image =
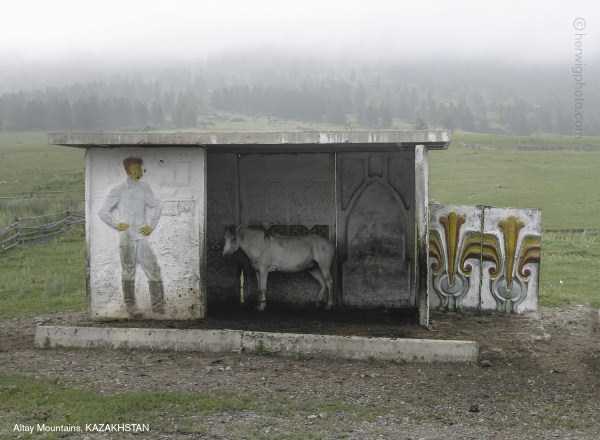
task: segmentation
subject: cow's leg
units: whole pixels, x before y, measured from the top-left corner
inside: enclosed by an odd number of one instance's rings
[[[322,276],[326,284],[328,293],[326,307],[325,305],[326,310],[330,310],[333,306],[333,279],[330,271],[333,261],[334,254],[333,249],[325,248],[327,249],[322,249],[322,252],[318,252],[316,260]]]
[[[316,268],[313,268],[308,271],[318,282],[320,286],[320,290],[318,295],[319,297],[319,301],[324,304],[326,300],[325,296],[326,284],[320,269],[318,267],[314,267]]]
[[[330,272],[331,262],[331,258],[323,258],[324,261],[317,261],[322,277],[327,287],[328,294],[327,297],[327,302],[325,308],[326,310],[330,310],[333,306],[333,280]]]
[[[327,286],[328,295],[327,302],[326,307],[325,305],[326,310],[331,310],[333,306],[333,281],[329,268],[325,268],[327,269],[321,269],[323,273],[323,277]]]
[[[257,309],[260,311],[264,311],[266,307],[266,296],[268,276],[268,270],[261,270],[257,272],[259,279],[259,301]]]

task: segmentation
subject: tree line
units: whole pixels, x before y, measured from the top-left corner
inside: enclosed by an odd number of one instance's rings
[[[221,112],[254,116],[267,116],[309,122],[324,122],[345,126],[380,128],[441,128],[513,134],[529,134],[537,132],[571,134],[573,127],[573,110],[568,84],[558,74],[549,74],[535,82],[535,73],[513,71],[496,72],[488,67],[481,68],[479,76],[454,65],[445,66],[447,70],[429,67],[376,66],[307,68],[302,62],[288,62],[276,68],[265,68],[258,59],[254,65],[241,67],[233,59],[215,66],[205,65],[194,70],[173,67],[168,75],[147,74],[134,77],[118,76],[37,89],[7,91],[0,96],[0,130],[127,130],[207,127],[209,116]],[[588,134],[600,134],[600,119],[593,110],[600,102],[597,91],[590,89],[585,103],[589,109],[585,127]]]

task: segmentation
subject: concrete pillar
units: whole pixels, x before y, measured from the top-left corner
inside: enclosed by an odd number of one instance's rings
[[[429,324],[429,265],[428,258],[429,248],[428,244],[429,240],[429,179],[428,156],[426,147],[422,145],[417,145],[415,151],[415,216],[416,238],[416,257],[415,266],[416,296],[419,315],[419,324],[427,327]]]

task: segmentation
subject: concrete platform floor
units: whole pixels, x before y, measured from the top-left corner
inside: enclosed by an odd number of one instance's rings
[[[479,356],[479,346],[477,342],[456,340],[395,338],[264,332],[238,330],[141,328],[128,327],[61,326],[40,325],[35,328],[35,346],[39,348],[100,348],[166,350],[181,351],[266,353],[293,356],[314,356],[360,360],[382,360],[404,362],[476,362]]]

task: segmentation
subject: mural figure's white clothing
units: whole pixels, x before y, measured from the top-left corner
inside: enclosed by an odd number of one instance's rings
[[[146,239],[135,240],[130,238],[130,236],[124,232],[121,232],[120,241],[120,251],[122,271],[122,279],[128,281],[135,281],[135,277],[137,264],[140,264],[149,282],[156,281],[161,281],[160,268],[156,257],[150,245]]]
[[[109,193],[98,215],[106,224],[115,229],[119,223],[125,223],[130,226],[125,232],[129,235],[131,239],[137,240],[146,238],[139,230],[142,226],[147,225],[154,229],[158,223],[161,213],[160,201],[154,195],[150,187],[147,183],[134,180],[128,177],[125,182],[113,188]]]
[[[149,185],[144,182],[136,181],[128,177],[127,181],[113,188],[109,193],[99,213],[99,217],[109,226],[117,230],[117,225],[122,222],[129,225],[127,230],[119,232],[120,238],[120,250],[122,270],[122,280],[135,281],[136,265],[141,265],[149,281],[161,281],[160,268],[155,255],[146,237],[140,232],[140,228],[148,224],[153,230],[157,226],[161,212],[160,202],[154,195]]]

